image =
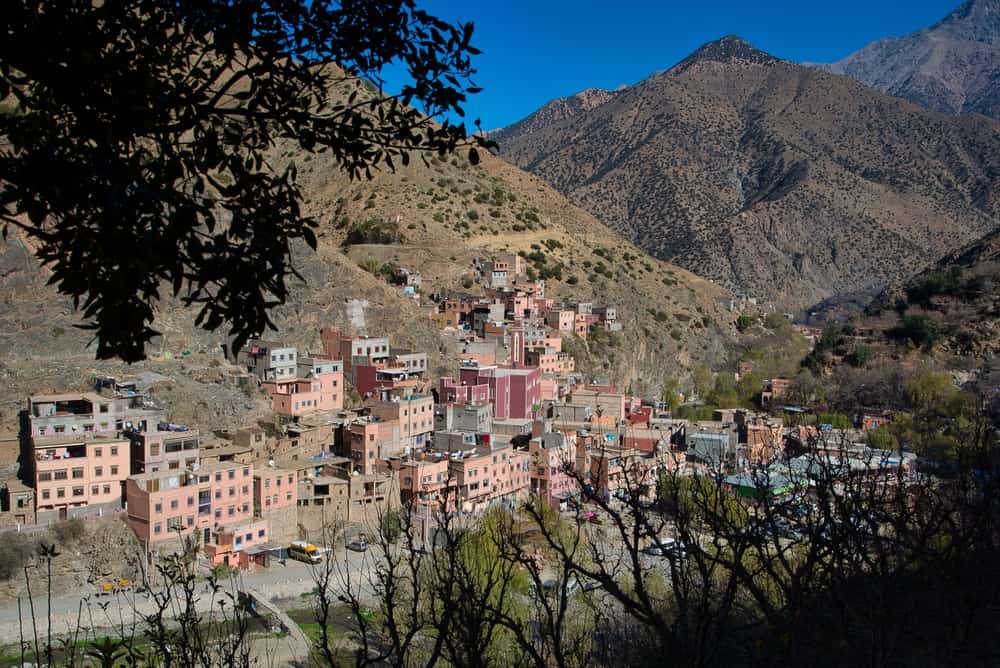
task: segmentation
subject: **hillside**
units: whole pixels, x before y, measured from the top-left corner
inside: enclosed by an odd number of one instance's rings
[[[1000,120],[1000,0],[968,0],[936,24],[903,37],[887,37],[874,42],[832,64],[816,65],[834,73],[847,75],[883,92],[906,99],[934,110],[949,114],[978,113]]]
[[[774,300],[789,308],[805,306],[837,293],[879,290],[1000,225],[1000,125],[981,117],[949,118],[872,90],[852,80],[773,58],[736,37],[727,37],[703,47],[671,69],[613,93],[597,107],[566,103],[575,113],[545,124],[536,116],[497,133],[502,155],[555,186],[573,201],[650,252],[737,291]]]
[[[727,311],[728,292],[679,268],[652,259],[534,177],[490,155],[478,167],[469,166],[464,157],[432,158],[426,167],[418,159],[395,173],[379,172],[372,181],[351,182],[323,155],[304,155],[290,149],[278,149],[276,158],[296,161],[307,198],[305,209],[320,219],[318,252],[296,248],[296,266],[306,281],[274,315],[280,331],[267,334],[307,349],[318,349],[318,328],[336,324],[350,331],[390,334],[394,344],[428,351],[432,376],[453,372],[458,359],[455,344],[438,331],[413,299],[358,266],[368,260],[391,261],[422,273],[424,296],[462,288],[473,259],[501,249],[533,251],[532,245],[542,245],[549,265],[562,264],[561,279],[550,278],[546,285],[549,296],[586,299],[616,305],[625,331],[590,346],[584,369],[634,389],[652,391],[666,374],[679,375],[699,364],[717,364],[725,355],[734,316]],[[193,327],[193,314],[170,302],[160,307],[156,325],[165,335],[150,360],[132,366],[96,360],[69,302],[44,285],[47,278],[20,237],[12,236],[0,255],[0,376],[5,382],[0,401],[0,428],[16,429],[16,416],[28,393],[85,388],[93,374],[159,373],[165,378],[154,387],[154,396],[179,420],[210,430],[236,427],[265,415],[266,407],[261,399],[220,356],[225,333],[207,333]],[[367,221],[378,221],[398,230],[394,243],[342,245],[350,232]]]
[[[902,316],[901,323],[894,324],[896,338],[903,338],[912,331],[920,335],[925,329],[930,333],[925,346],[941,351],[978,357],[1000,354],[1000,231],[996,231],[941,259],[931,268],[912,277],[903,283],[893,286],[880,294],[867,310],[870,321],[877,322],[879,318],[894,321],[893,310]]]

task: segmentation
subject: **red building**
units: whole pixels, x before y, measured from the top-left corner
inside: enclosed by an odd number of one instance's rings
[[[541,398],[541,368],[515,368],[508,366],[463,366],[460,370],[460,382],[465,386],[487,385],[489,389],[489,401],[494,405],[494,418],[534,419],[540,410]]]

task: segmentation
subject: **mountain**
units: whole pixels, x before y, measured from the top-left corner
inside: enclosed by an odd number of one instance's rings
[[[834,294],[877,290],[906,276],[1000,225],[1000,124],[982,117],[947,117],[873,90],[850,79],[778,59],[731,35],[704,46],[672,68],[608,95],[606,101],[589,109],[573,102],[545,105],[575,111],[552,121],[538,114],[495,134],[502,156],[549,182],[573,201],[651,253],[738,291],[773,300],[789,308],[812,304]]]
[[[889,37],[876,41],[835,63],[820,66],[831,72],[849,76],[888,94],[904,98],[934,110],[949,114],[978,113],[1000,120],[1000,0],[969,0],[934,25],[903,37]]]
[[[390,262],[421,272],[425,305],[429,295],[450,291],[476,292],[477,287],[465,288],[475,258],[503,250],[531,254],[530,263],[562,276],[546,279],[547,296],[615,305],[624,331],[577,345],[578,363],[589,374],[651,394],[666,376],[684,376],[697,365],[720,365],[735,334],[728,292],[682,269],[653,259],[536,178],[493,156],[484,154],[480,165],[472,167],[464,156],[429,157],[426,166],[418,158],[395,172],[377,171],[372,180],[350,181],[327,154],[304,154],[294,146],[279,146],[273,154],[275,164],[294,160],[305,196],[304,211],[320,220],[316,253],[301,245],[294,247],[294,263],[306,282],[296,285],[288,303],[273,312],[279,330],[266,335],[314,351],[319,349],[318,328],[333,325],[352,332],[389,335],[394,345],[428,351],[431,377],[455,373],[460,354],[455,339],[442,335],[416,301],[361,267]],[[70,301],[46,284],[48,273],[35,261],[31,243],[15,232],[0,245],[0,432],[17,429],[17,414],[29,394],[86,389],[93,375],[158,374],[153,394],[176,421],[212,430],[235,428],[268,415],[262,397],[240,380],[238,370],[225,363],[220,353],[225,332],[208,333],[194,327],[194,313],[169,300],[158,305],[155,327],[163,333],[149,360],[130,366],[112,361],[98,361]],[[371,220],[394,231],[387,243],[345,243]]]

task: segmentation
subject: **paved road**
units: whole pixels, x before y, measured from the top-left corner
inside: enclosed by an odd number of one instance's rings
[[[52,598],[51,611],[54,634],[70,633],[77,627],[78,617],[82,626],[94,628],[112,628],[140,623],[144,615],[155,613],[156,607],[148,595],[126,592],[98,598],[90,589]],[[242,574],[230,582],[222,583],[224,589],[213,596],[206,591],[199,592],[197,610],[202,614],[218,608],[218,602],[237,589],[253,588],[273,599],[284,599],[298,597],[315,589],[316,582],[311,565],[288,559],[283,566],[275,560],[270,567]],[[374,561],[372,553],[356,553],[341,549],[330,554],[338,563],[331,587],[336,588],[342,577],[349,577],[353,585],[366,582]],[[16,644],[19,640],[18,602],[14,601],[0,607],[0,644]],[[44,597],[35,596],[35,617],[40,636],[46,631],[48,609]],[[20,615],[23,621],[25,637],[32,637],[31,612],[27,601],[22,599]]]

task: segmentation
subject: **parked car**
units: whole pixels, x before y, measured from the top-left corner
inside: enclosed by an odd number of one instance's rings
[[[351,541],[346,544],[347,549],[352,551],[359,552],[364,552],[368,549],[368,545],[367,541],[363,538],[359,538]]]
[[[643,549],[644,553],[651,556],[672,557],[682,559],[687,556],[687,549],[685,545],[679,541],[673,538],[656,538],[653,543]]]

